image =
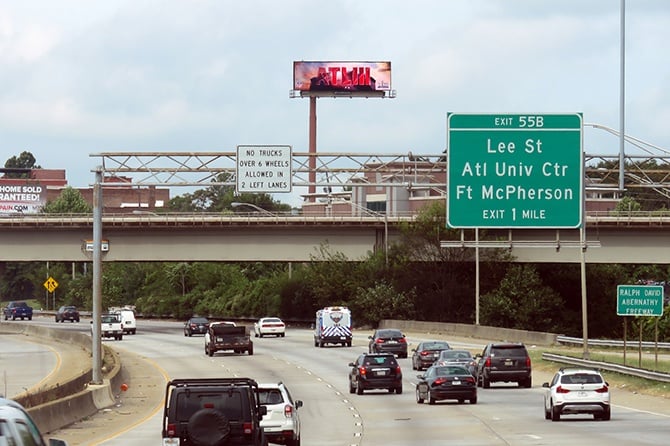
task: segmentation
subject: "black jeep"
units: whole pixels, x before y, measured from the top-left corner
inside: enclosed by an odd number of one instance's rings
[[[247,378],[207,378],[205,379],[175,379],[167,382],[162,430],[163,446],[202,446],[243,445],[266,446],[267,441],[259,422],[267,412],[267,408],[261,405],[258,399],[258,385],[255,380]]]

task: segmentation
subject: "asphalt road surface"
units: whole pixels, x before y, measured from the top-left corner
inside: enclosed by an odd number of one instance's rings
[[[104,340],[120,352],[128,375],[126,392],[116,389],[118,405],[51,435],[67,440],[71,446],[85,445],[126,446],[158,444],[160,440],[164,386],[168,378],[247,376],[262,382],[283,380],[296,399],[302,399],[305,405],[300,409],[303,445],[334,446],[391,445],[590,445],[652,445],[667,444],[670,400],[634,394],[621,389],[612,389],[613,408],[611,422],[596,421],[590,416],[564,416],[559,423],[544,420],[541,383],[550,379],[550,373],[534,372],[533,388],[527,389],[505,384],[494,385],[489,389],[479,389],[478,404],[439,403],[433,406],[416,404],[414,389],[418,372],[412,371],[410,359],[399,359],[404,373],[404,393],[399,395],[377,390],[358,395],[348,393],[348,363],[367,349],[367,331],[355,333],[353,347],[314,348],[310,330],[288,328],[285,338],[254,338],[254,356],[219,352],[212,358],[204,355],[204,337],[183,337],[182,323],[139,320],[137,335],[124,336],[123,341]],[[448,337],[451,347],[464,347],[478,353],[486,341]],[[440,339],[445,337],[411,332],[408,337],[414,347],[422,339]],[[66,323],[61,329],[82,329]],[[53,324],[39,319],[37,323]]]

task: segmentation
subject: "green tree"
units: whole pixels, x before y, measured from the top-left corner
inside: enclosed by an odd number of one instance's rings
[[[561,316],[564,305],[563,299],[554,290],[543,284],[533,264],[512,265],[497,289],[481,297],[480,303],[481,309],[480,318],[482,324],[500,327],[547,332],[553,332],[560,331],[563,321]]]
[[[8,159],[5,163],[4,167],[7,168],[30,169],[37,169],[41,168],[40,166],[35,164],[36,160],[34,156],[31,152],[27,151],[23,151],[18,157],[14,156]],[[5,174],[5,178],[29,178],[29,172],[9,172]]]
[[[641,204],[634,199],[633,197],[629,196],[625,196],[618,202],[614,209],[613,214],[625,215],[629,215],[630,213],[639,212],[642,208]]]
[[[84,199],[80,191],[69,186],[62,190],[59,196],[54,200],[46,203],[42,208],[42,212],[47,213],[76,213],[83,214],[92,212],[92,208]]]

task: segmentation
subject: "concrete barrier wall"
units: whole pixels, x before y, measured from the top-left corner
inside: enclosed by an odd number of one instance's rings
[[[121,365],[117,352],[103,344],[103,348],[108,352],[105,356],[113,360],[112,370],[109,372],[102,385],[91,385],[92,373],[92,365],[90,361],[81,374],[66,382],[52,383],[44,389],[19,395],[14,399],[23,405],[31,416],[43,434],[48,434],[94,414],[100,410],[115,405],[115,398],[111,390],[117,381],[121,380]],[[82,333],[66,330],[53,329],[32,324],[14,323],[8,324],[0,324],[0,330],[7,332],[42,338],[50,341],[63,342],[77,345],[90,352],[91,348],[91,337]]]
[[[471,337],[481,339],[487,339],[500,341],[521,342],[534,345],[555,345],[557,334],[505,328],[487,326],[451,323],[419,321],[395,320],[382,320],[379,325],[380,328],[397,328],[402,330],[411,332],[432,333],[465,337]]]

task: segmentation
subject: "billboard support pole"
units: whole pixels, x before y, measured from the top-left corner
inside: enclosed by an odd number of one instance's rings
[[[316,96],[310,96],[309,101],[310,101],[309,118],[309,154],[311,155],[309,159],[309,179],[308,194],[310,202],[314,202],[316,198],[314,194],[316,193],[316,149],[317,145],[316,140],[317,125],[316,104]]]

